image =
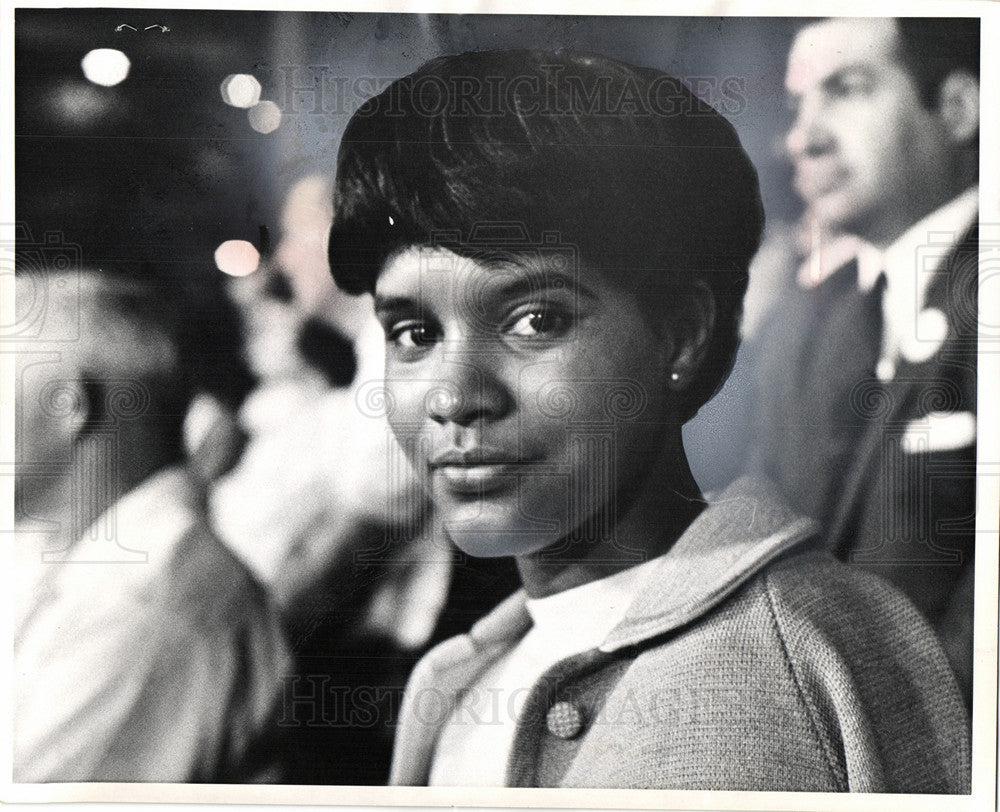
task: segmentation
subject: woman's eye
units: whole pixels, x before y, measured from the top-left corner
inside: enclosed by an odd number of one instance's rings
[[[554,338],[565,334],[569,328],[569,319],[567,315],[551,308],[536,307],[526,312],[516,315],[505,329],[507,335],[525,338]]]
[[[430,325],[419,323],[403,323],[392,328],[387,335],[388,342],[401,349],[408,350],[424,349],[435,343],[439,338],[438,332]]]

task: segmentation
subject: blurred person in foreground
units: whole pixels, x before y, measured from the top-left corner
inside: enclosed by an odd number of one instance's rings
[[[288,653],[276,616],[258,582],[207,527],[202,484],[188,468],[183,439],[185,418],[196,392],[209,392],[232,409],[250,380],[239,356],[239,322],[219,286],[148,266],[128,275],[92,269],[44,272],[20,262],[15,283],[17,317],[36,328],[31,339],[18,346],[17,435],[17,556],[14,661],[14,780],[20,782],[114,781],[207,782],[248,780],[256,769],[254,744],[273,721]]]
[[[248,358],[259,382],[240,410],[239,421],[249,440],[237,465],[210,487],[210,516],[222,539],[246,561],[278,603],[296,661],[285,687],[281,714],[268,746],[281,763],[281,781],[302,784],[386,784],[401,692],[412,667],[429,646],[467,627],[507,595],[517,582],[512,565],[467,558],[441,537],[416,477],[385,422],[384,339],[370,297],[351,297],[336,289],[330,276],[326,246],[331,217],[329,178],[310,174],[294,182],[285,199],[278,242],[257,273],[231,282],[231,292],[245,314]]]
[[[786,139],[798,189],[819,229],[853,240],[851,257],[836,260],[826,245],[802,265],[797,285],[760,326],[756,351],[757,412],[751,465],[774,479],[795,508],[822,521],[830,549],[845,560],[883,575],[909,596],[936,628],[967,700],[971,704],[973,591],[975,521],[978,239],[979,21],[975,19],[844,19],[807,23],[796,36],[788,60],[786,88],[797,117]]]
[[[524,587],[464,633],[432,649],[415,669],[406,690],[393,760],[393,782],[400,785],[576,787],[885,792],[969,792],[967,717],[943,653],[913,605],[878,577],[847,567],[821,549],[815,523],[787,510],[766,481],[745,477],[707,503],[690,473],[679,430],[726,378],[735,350],[749,263],[764,224],[756,173],[730,123],[671,76],[592,54],[500,50],[439,57],[367,101],[349,122],[339,151],[329,251],[335,280],[347,292],[372,292],[385,337],[389,423],[420,478],[452,542],[472,556],[515,559]],[[642,117],[629,108],[639,99],[648,104]],[[461,100],[491,113],[472,116]]]

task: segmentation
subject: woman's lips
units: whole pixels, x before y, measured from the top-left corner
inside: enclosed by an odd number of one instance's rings
[[[462,464],[446,464],[431,467],[435,479],[442,483],[448,490],[457,494],[477,495],[515,486],[521,465],[513,462],[496,462],[492,463]]]
[[[450,492],[466,495],[478,495],[515,486],[518,478],[528,463],[519,459],[512,455],[489,449],[472,449],[468,450],[449,450],[432,458],[428,465],[434,481],[441,483]]]

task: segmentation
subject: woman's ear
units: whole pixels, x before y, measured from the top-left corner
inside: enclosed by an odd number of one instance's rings
[[[980,86],[978,80],[971,74],[964,71],[954,71],[945,78],[938,91],[938,113],[952,142],[956,144],[964,144],[970,142],[978,135],[980,123]]]
[[[715,298],[707,284],[699,281],[686,295],[685,309],[671,327],[674,353],[670,367],[668,385],[672,390],[681,391],[689,386],[706,353],[714,331],[716,318]]]

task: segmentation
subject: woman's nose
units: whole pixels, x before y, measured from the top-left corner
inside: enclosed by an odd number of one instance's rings
[[[466,426],[478,421],[489,421],[499,419],[508,413],[512,404],[512,394],[510,388],[496,371],[480,358],[442,361],[438,378],[426,393],[424,404],[426,412],[431,419],[441,424],[450,423]]]

